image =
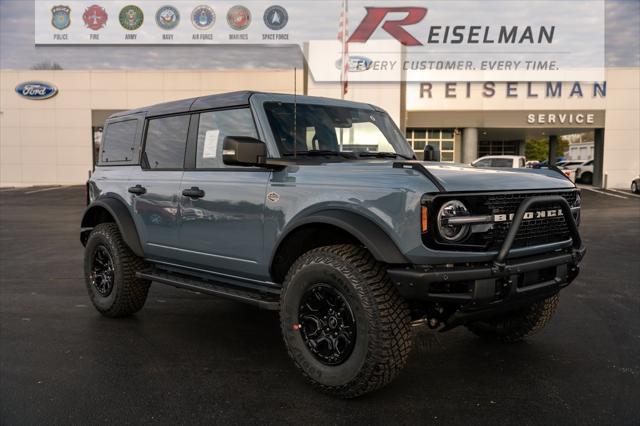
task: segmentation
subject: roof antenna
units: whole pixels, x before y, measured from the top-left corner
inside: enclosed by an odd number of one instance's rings
[[[294,106],[293,129],[293,142],[294,146],[293,150],[294,158],[298,157],[297,156],[297,67],[294,67]]]

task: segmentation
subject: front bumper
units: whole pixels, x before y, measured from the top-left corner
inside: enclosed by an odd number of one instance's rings
[[[482,264],[465,264],[399,268],[387,270],[388,275],[396,285],[401,295],[408,300],[433,302],[456,307],[455,312],[446,322],[446,329],[467,322],[513,310],[552,295],[571,283],[579,274],[579,265],[586,251],[582,244],[570,207],[563,197],[551,197],[532,197],[522,202],[514,216],[514,220],[499,252],[493,262]],[[532,205],[551,202],[558,202],[562,207],[572,239],[572,248],[520,259],[508,260],[511,248],[525,213]]]

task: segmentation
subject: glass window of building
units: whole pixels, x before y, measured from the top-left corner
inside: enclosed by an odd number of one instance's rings
[[[441,161],[446,162],[454,162],[454,140],[455,138],[453,129],[436,129],[410,128],[406,132],[406,137],[415,152],[421,153],[424,149],[425,145],[428,144],[432,146],[440,152]]]

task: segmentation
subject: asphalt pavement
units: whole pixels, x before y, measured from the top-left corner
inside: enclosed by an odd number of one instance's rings
[[[90,306],[82,276],[83,249],[78,238],[84,195],[81,187],[0,189],[0,424],[129,424],[152,423],[175,424],[335,424],[640,424],[640,199],[626,193],[583,191],[582,235],[588,249],[580,277],[562,293],[560,306],[554,320],[543,332],[521,344],[507,345],[484,342],[462,328],[439,334],[424,328],[416,330],[414,349],[404,372],[385,389],[348,402],[319,394],[305,383],[288,358],[280,335],[277,313],[154,283],[144,309],[133,317],[116,321],[102,317]]]

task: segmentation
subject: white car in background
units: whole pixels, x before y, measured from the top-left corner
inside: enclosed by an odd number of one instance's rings
[[[583,163],[576,167],[576,181],[586,184],[592,184],[593,180],[593,159]]]
[[[526,159],[524,156],[504,155],[493,155],[491,156],[484,156],[478,159],[471,163],[472,166],[480,168],[526,168]]]

